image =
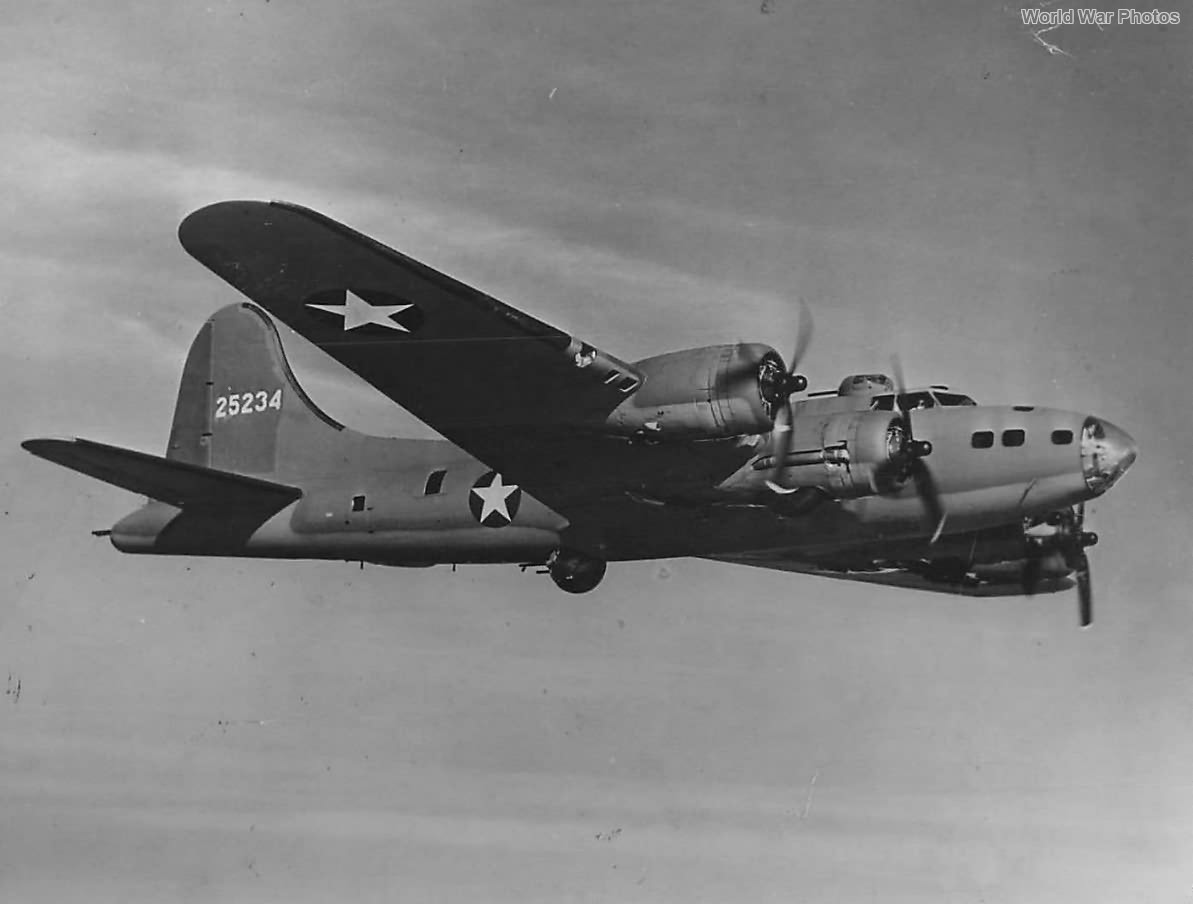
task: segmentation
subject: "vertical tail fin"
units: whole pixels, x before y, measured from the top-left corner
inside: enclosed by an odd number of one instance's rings
[[[328,460],[331,445],[345,429],[320,410],[299,386],[285,357],[276,327],[261,310],[250,304],[233,304],[218,311],[202,327],[190,349],[183,372],[166,455],[168,459],[248,475],[285,479],[303,475],[312,466]]]

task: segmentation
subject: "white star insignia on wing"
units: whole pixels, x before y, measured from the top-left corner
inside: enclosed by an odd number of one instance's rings
[[[507,505],[508,498],[520,489],[515,485],[503,485],[501,474],[496,474],[490,486],[486,487],[474,487],[471,492],[477,495],[481,500],[483,504],[478,520],[483,523],[491,514],[495,512],[501,515],[507,521],[511,521]]]
[[[393,320],[392,317],[412,307],[412,304],[387,305],[372,305],[350,291],[346,291],[345,304],[335,305],[307,303],[307,306],[339,315],[344,318],[343,325],[344,332],[369,324],[373,324],[402,332],[410,332],[407,328]]]

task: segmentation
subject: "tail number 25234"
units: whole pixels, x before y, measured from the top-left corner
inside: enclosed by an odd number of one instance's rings
[[[265,390],[251,391],[218,396],[216,400],[215,416],[217,419],[262,412],[272,409],[281,410],[282,390],[278,388],[271,393]]]

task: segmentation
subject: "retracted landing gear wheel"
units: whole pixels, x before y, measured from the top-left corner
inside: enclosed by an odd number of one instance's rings
[[[546,566],[552,579],[559,588],[570,593],[584,593],[592,590],[600,583],[606,571],[606,562],[572,550],[556,550],[547,561]]]

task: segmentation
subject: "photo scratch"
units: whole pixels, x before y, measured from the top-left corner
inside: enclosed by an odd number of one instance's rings
[[[1072,54],[1043,38],[1042,35],[1052,31],[1060,27],[1059,25],[1050,25],[1030,32],[1033,39],[1047,50],[1051,55],[1062,55],[1073,59]]]
[[[806,820],[809,814],[816,782],[818,777],[819,771],[817,770],[813,773],[808,786],[804,808],[801,817],[802,820]]]

